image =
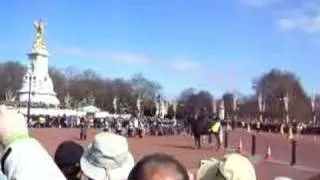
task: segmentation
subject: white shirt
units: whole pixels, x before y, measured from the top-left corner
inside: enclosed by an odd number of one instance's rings
[[[18,140],[10,145],[11,151],[9,155],[5,161],[4,168],[6,173],[7,179],[13,179],[34,180],[44,180],[42,179],[51,180],[64,180],[66,179],[60,170],[56,165],[53,160],[45,149],[41,145],[37,140],[31,138],[29,139]]]

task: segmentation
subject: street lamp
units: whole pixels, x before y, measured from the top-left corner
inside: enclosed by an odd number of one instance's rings
[[[237,104],[238,100],[235,94],[233,97],[233,108],[234,116],[233,120],[236,121],[237,119],[237,109],[238,111]]]
[[[259,113],[259,121],[262,122],[263,120],[263,115],[265,111],[265,101],[263,100],[263,96],[261,92],[258,97],[258,101]]]

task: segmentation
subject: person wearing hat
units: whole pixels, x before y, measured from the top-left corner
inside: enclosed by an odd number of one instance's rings
[[[200,167],[196,175],[196,180],[256,180],[256,177],[255,170],[252,163],[245,157],[239,154],[235,153],[231,153],[224,156],[222,159],[218,160],[213,158],[206,160],[202,160],[201,163]]]
[[[7,179],[14,179],[51,180],[63,180],[66,178],[64,176],[48,153],[38,141],[30,137],[29,135],[26,121],[23,115],[19,114],[14,110],[8,110],[3,104],[0,108],[0,146],[4,149],[3,154],[1,158],[1,169],[2,173],[6,175]]]
[[[69,180],[79,180],[81,176],[80,171],[81,173],[80,164],[80,160],[84,150],[82,146],[72,141],[65,141],[58,146],[54,157],[55,162],[66,177]]]
[[[89,145],[87,149],[82,156],[80,162],[81,169],[86,176],[91,179],[98,180],[126,180],[130,172],[134,165],[134,160],[132,154],[129,152],[127,139],[125,137],[111,133],[105,132],[101,132],[95,136],[93,142]]]

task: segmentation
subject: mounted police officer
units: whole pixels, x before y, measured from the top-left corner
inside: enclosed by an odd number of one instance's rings
[[[217,150],[216,148],[217,152],[220,148],[221,144],[220,132],[221,133],[220,131],[223,129],[221,129],[222,125],[221,127],[221,122],[220,118],[216,117],[214,121],[209,129],[209,133],[211,133],[215,136],[217,143]]]

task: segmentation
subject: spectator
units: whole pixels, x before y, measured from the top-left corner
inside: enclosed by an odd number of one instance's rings
[[[187,171],[183,165],[173,157],[169,155],[163,154],[153,154],[151,155],[145,156],[143,159],[138,162],[132,170],[129,175],[128,180],[157,180],[164,179],[185,180],[189,180],[189,175]]]
[[[8,110],[3,104],[0,108],[0,143],[3,149],[5,149],[4,153],[1,159],[1,169],[8,179],[21,179],[44,180],[42,179],[51,180],[62,180],[66,178],[63,175],[52,159],[46,151],[40,144],[38,141],[30,137],[29,136],[26,121],[22,115],[13,110]]]
[[[133,157],[129,151],[127,139],[125,137],[110,133],[105,132],[101,132],[95,136],[93,141],[83,155],[80,162],[81,168],[83,172],[88,178],[98,180],[102,179],[115,180],[126,180],[130,171],[134,165],[134,161]]]
[[[82,146],[72,141],[65,141],[59,145],[55,153],[55,155],[54,159],[56,163],[68,180],[79,180],[80,178],[81,173],[80,175],[81,170],[80,165],[80,160],[82,155],[84,151]]]
[[[226,155],[220,160],[215,159],[203,160],[202,159],[201,164],[196,176],[196,180],[256,180],[256,177],[255,170],[251,162],[245,157],[239,154],[233,153],[231,154]]]

